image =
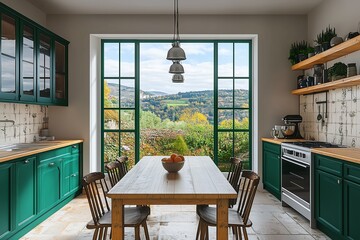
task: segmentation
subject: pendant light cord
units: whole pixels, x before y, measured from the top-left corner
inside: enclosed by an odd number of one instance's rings
[[[180,41],[179,28],[179,13],[178,0],[174,0],[176,1],[176,25],[177,33],[176,40],[179,41]]]
[[[173,19],[173,32],[174,30],[173,35],[173,40],[175,43],[176,37],[176,0],[174,0],[174,4],[173,8],[174,6]]]

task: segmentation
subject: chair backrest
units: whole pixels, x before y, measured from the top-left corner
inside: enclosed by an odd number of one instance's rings
[[[120,168],[122,176],[122,177],[125,176],[128,171],[127,165],[128,157],[124,156],[120,156],[122,157],[119,157],[115,160],[118,161],[121,165],[121,170]]]
[[[105,165],[105,168],[108,174],[111,186],[112,187],[113,187],[124,177],[128,170],[127,169],[127,162],[128,158],[126,157],[118,157],[116,160]]]
[[[110,209],[106,196],[106,194],[109,190],[105,180],[105,175],[101,172],[93,172],[83,177],[82,184],[85,190],[89,205],[94,224],[98,224],[99,219],[107,212],[111,210]]]
[[[260,181],[260,179],[259,175],[254,172],[246,170],[245,169],[242,173],[240,181],[239,199],[239,203],[237,211],[241,216],[243,220],[244,223],[246,224],[249,218],[250,213],[255,196],[258,185]]]
[[[231,185],[238,194],[239,191],[239,186],[240,180],[243,164],[240,158],[232,157],[230,159],[230,167],[228,173],[227,179]],[[229,202],[229,207],[233,207],[236,203],[237,199],[230,199]]]

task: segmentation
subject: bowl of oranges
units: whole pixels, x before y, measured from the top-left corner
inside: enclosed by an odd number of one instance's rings
[[[170,154],[172,155],[168,158],[166,158],[166,157],[161,160],[162,162],[163,167],[170,173],[175,173],[182,169],[182,168],[184,165],[185,160],[183,156],[182,155],[174,154]]]

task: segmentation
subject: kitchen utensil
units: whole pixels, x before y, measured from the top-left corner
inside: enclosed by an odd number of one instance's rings
[[[318,112],[319,112],[317,116],[317,120],[319,121],[323,118],[320,112],[320,104],[318,107]]]
[[[347,77],[351,77],[357,75],[357,70],[356,63],[349,63],[347,66]]]

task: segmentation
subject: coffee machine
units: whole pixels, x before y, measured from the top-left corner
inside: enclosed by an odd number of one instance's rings
[[[301,139],[303,138],[300,133],[299,127],[299,123],[303,122],[302,121],[302,117],[299,115],[287,115],[282,118],[282,119],[286,125],[281,127],[283,128],[281,130],[286,139]]]

